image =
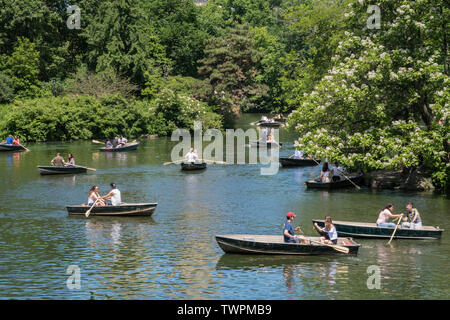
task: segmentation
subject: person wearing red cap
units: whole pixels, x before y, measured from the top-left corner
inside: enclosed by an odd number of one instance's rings
[[[305,237],[303,236],[298,237],[294,232],[294,228],[292,227],[292,223],[294,219],[296,216],[293,212],[288,212],[286,216],[287,220],[285,223],[283,231],[284,239],[285,242],[290,243],[300,243],[300,239],[302,243],[306,243]],[[300,227],[296,227],[295,230],[296,231],[300,230]]]

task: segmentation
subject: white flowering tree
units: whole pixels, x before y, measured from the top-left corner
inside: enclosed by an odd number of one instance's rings
[[[448,30],[442,28],[442,21],[449,21],[450,9],[439,1],[430,0],[406,1],[378,1],[381,9],[381,28],[370,30],[366,28],[367,2],[360,0],[349,5],[347,15],[349,29],[344,34],[344,40],[338,44],[335,54],[331,59],[332,66],[316,85],[313,91],[304,93],[294,99],[297,109],[290,114],[289,124],[295,127],[300,136],[295,143],[297,148],[317,157],[337,160],[347,166],[364,170],[392,169],[409,168],[419,166],[429,169],[435,186],[448,189],[450,182],[450,128],[449,123],[450,79],[448,75],[447,46],[446,42]]]

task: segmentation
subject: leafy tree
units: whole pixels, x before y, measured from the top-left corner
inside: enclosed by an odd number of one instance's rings
[[[10,77],[4,73],[0,72],[0,104],[3,103],[8,103],[12,101],[14,97],[13,83]]]

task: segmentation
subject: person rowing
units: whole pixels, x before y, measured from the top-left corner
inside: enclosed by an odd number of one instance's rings
[[[8,145],[12,145],[14,140],[12,136],[13,135],[9,135],[6,140],[6,144]]]
[[[19,136],[15,136],[12,143],[14,145],[20,145],[20,141],[18,137]]]
[[[119,144],[119,140],[118,137],[115,137],[113,140],[112,144],[113,148],[117,148]]]
[[[331,167],[332,179],[333,182],[342,180],[341,179],[341,173],[343,172],[343,168],[339,165],[338,161],[335,161],[334,164],[335,165]]]
[[[385,206],[385,207],[380,213],[378,218],[376,222],[377,226],[380,227],[395,228],[396,224],[392,222],[388,222],[390,218],[398,218],[402,217],[402,214],[393,215],[394,208],[393,204],[389,203]]]
[[[320,176],[320,179],[322,183],[327,183],[331,182],[331,175],[328,166],[328,162],[325,162],[323,165]]]
[[[185,156],[186,161],[189,163],[193,163],[198,159],[198,155],[195,153],[193,148],[190,148],[190,150]]]
[[[111,191],[106,195],[101,198],[104,199],[108,199],[111,201],[111,205],[114,206],[122,205],[121,204],[121,193],[119,189],[117,187],[115,183],[111,183],[110,185]]]
[[[295,235],[294,231],[299,231],[301,227],[296,227],[295,230],[292,226],[292,223],[296,216],[293,212],[287,212],[286,217],[287,221],[285,222],[283,230],[284,242],[289,243],[297,243],[308,244],[307,239],[305,236],[301,235],[299,236]]]
[[[121,147],[125,146],[128,142],[128,141],[125,137],[121,136],[120,137],[118,140],[118,143],[120,147]]]
[[[320,238],[321,243],[337,245],[338,234],[330,216],[326,216],[325,219],[325,224],[324,228],[321,228],[315,221],[314,226],[321,232],[326,234]]]
[[[105,144],[105,148],[110,149],[114,148],[113,147],[113,146],[110,140],[108,139]]]
[[[55,157],[51,160],[51,164],[54,166],[61,167],[65,166],[66,163],[63,157],[61,157],[60,153],[57,153],[56,157]]]
[[[98,186],[95,185],[90,188],[89,193],[88,202],[88,206],[93,206],[95,202],[95,206],[104,206],[106,205],[106,201],[102,199],[102,198],[99,194],[99,190]]]
[[[406,215],[407,216],[402,219],[403,220],[402,224],[402,228],[418,229],[422,229],[422,221],[419,213],[417,209],[413,207],[413,203],[409,202],[406,206],[407,211]],[[409,223],[408,221],[409,218]]]
[[[293,157],[293,159],[304,159],[304,152],[300,150],[295,150]]]

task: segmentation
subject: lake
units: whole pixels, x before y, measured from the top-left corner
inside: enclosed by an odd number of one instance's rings
[[[101,153],[92,142],[47,143],[26,144],[31,152],[14,153],[0,152],[0,299],[448,299],[450,291],[449,273],[450,237],[445,231],[441,240],[395,240],[388,246],[385,240],[371,240],[357,239],[361,246],[358,256],[322,256],[318,257],[250,256],[224,254],[215,241],[215,234],[245,233],[250,234],[281,234],[286,213],[293,210],[297,215],[293,225],[300,225],[305,233],[316,236],[310,220],[330,215],[336,220],[346,220],[375,222],[380,211],[389,201],[395,204],[397,213],[404,211],[405,202],[412,201],[421,214],[425,224],[448,229],[450,200],[447,196],[431,193],[410,193],[390,190],[373,191],[366,188],[325,191],[307,190],[304,182],[320,174],[320,167],[280,169],[276,175],[261,175],[261,164],[209,165],[206,171],[195,173],[181,172],[179,165],[162,165],[170,159],[171,150],[178,143],[166,138],[142,140],[139,150],[122,153]],[[65,205],[86,203],[90,186],[99,185],[101,194],[108,192],[110,182],[115,182],[121,191],[123,202],[159,202],[153,217],[68,217]],[[78,164],[98,169],[86,174],[58,176],[40,176],[36,166],[48,164],[58,151],[65,157],[72,151]],[[279,137],[283,145],[279,156],[292,155],[295,133],[282,129]],[[66,283],[68,266],[76,266],[80,273],[81,289],[69,289]],[[380,269],[381,289],[368,289],[369,266],[376,266]],[[235,126],[246,130],[260,115],[244,114]]]

